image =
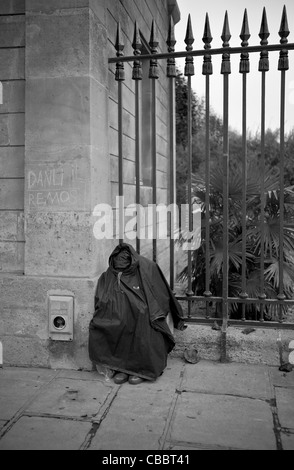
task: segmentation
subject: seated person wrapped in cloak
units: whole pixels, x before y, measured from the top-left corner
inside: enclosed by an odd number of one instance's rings
[[[146,380],[154,380],[163,373],[167,363],[167,357],[175,345],[174,337],[167,323],[167,316],[171,316],[174,327],[181,330],[185,328],[182,309],[170,288],[158,264],[138,254],[130,244],[120,243],[114,250],[110,256],[108,269],[102,274],[98,281],[95,297],[95,312],[89,326],[89,356],[92,362],[99,366],[104,366],[114,371],[140,377]]]

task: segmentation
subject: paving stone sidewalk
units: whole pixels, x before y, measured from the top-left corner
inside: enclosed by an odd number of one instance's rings
[[[175,452],[201,450],[294,450],[294,372],[280,372],[277,367],[236,363],[224,363],[202,360],[195,364],[186,363],[183,359],[170,357],[165,372],[156,382],[133,385],[127,384],[117,385],[95,372],[7,367],[0,369],[0,450],[79,450],[122,451],[141,450]]]

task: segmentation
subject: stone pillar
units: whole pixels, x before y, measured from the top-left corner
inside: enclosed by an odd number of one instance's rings
[[[93,233],[93,208],[100,202],[106,203],[110,202],[108,132],[108,77],[106,11],[106,0],[26,0],[26,42],[25,177],[25,274],[35,276],[93,278],[101,273],[106,266],[109,253],[109,242],[95,240]]]

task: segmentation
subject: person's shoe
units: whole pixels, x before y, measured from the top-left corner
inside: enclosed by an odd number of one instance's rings
[[[122,384],[128,381],[128,377],[129,377],[127,374],[123,373],[117,373],[114,377],[114,379],[113,379],[116,384]]]
[[[140,383],[144,381],[144,379],[140,377],[136,376],[130,376],[128,381],[130,382],[128,383],[135,385]]]

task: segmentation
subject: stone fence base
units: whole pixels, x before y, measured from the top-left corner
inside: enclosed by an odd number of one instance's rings
[[[294,339],[294,325],[292,330],[262,328],[258,327],[248,334],[242,333],[246,327],[241,327],[229,326],[227,332],[227,360],[234,362],[260,364],[264,364],[278,366],[283,362],[288,362],[290,341]],[[186,348],[193,348],[197,349],[199,357],[203,359],[219,361],[221,356],[221,331],[213,330],[211,325],[188,324],[187,330],[181,331],[175,330],[174,334],[176,341],[176,346],[170,355],[174,357],[183,357]]]

